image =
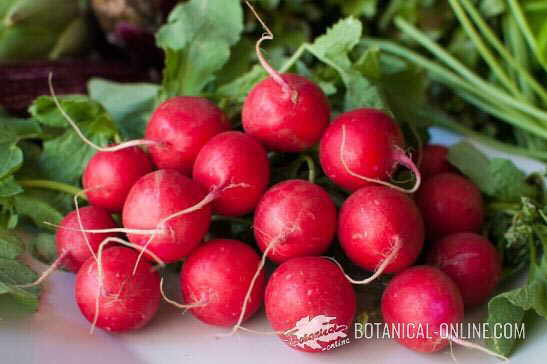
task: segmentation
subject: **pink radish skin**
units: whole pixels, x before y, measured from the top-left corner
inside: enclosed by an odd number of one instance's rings
[[[398,273],[414,263],[422,248],[424,240],[424,225],[419,211],[414,202],[405,194],[385,186],[368,186],[360,189],[352,194],[343,204],[339,214],[338,237],[344,251],[351,261],[361,267],[374,272],[387,256],[389,256],[399,240],[400,247],[395,257],[384,269],[384,273]]]
[[[195,249],[185,262],[180,275],[180,284],[185,304],[203,303],[203,306],[190,309],[192,314],[205,323],[218,326],[232,326],[238,321],[245,296],[252,278],[257,268],[260,259],[256,252],[249,246],[237,240],[223,239],[214,239]],[[254,284],[244,317],[244,321],[251,317],[259,309],[263,302],[265,282],[264,273],[262,272]]]
[[[456,172],[455,167],[450,164],[447,159],[448,151],[447,147],[440,145],[430,144],[425,146],[422,150],[422,158],[421,163],[419,168],[421,173],[422,179],[425,180],[435,175],[446,172]]]
[[[185,96],[178,96],[169,99],[158,106],[152,115],[148,123],[145,135],[146,139],[159,142],[159,144],[150,146],[149,151],[156,166],[161,169],[175,169],[187,176],[191,175],[194,162],[197,155],[203,146],[215,135],[228,130],[230,126],[227,118],[219,108],[207,99],[201,97]]]
[[[273,261],[279,263],[295,257],[304,256],[321,255],[328,249],[334,237],[336,229],[336,207],[328,194],[320,187],[305,180],[288,180],[273,186],[264,194],[255,211],[253,223],[255,238],[260,249],[264,252],[270,244],[275,244],[267,255]]]
[[[313,348],[303,343],[299,347],[295,341],[296,336],[283,334],[294,328],[299,321],[307,317],[311,320],[321,315],[332,318],[331,324],[339,328],[344,335],[351,336],[352,324],[356,309],[356,296],[353,288],[341,271],[333,262],[321,257],[298,257],[290,260],[282,264],[274,271],[267,284],[265,296],[265,306],[267,318],[275,331],[284,333],[278,336],[293,349],[309,352],[321,352],[323,349]],[[344,338],[341,337],[330,341],[318,341],[319,345],[324,348]],[[310,324],[305,332],[311,330],[310,334],[317,331],[318,327],[312,328]]]
[[[395,339],[401,344],[415,351],[428,353],[439,351],[449,344],[449,340],[442,338],[449,333],[441,333],[442,328],[450,330],[450,325],[455,325],[462,322],[464,313],[461,295],[455,283],[444,273],[437,268],[428,266],[415,266],[404,271],[393,278],[388,285],[383,294],[381,301],[381,308],[384,321],[387,325],[400,326],[406,335]],[[417,335],[421,325],[422,335]]]
[[[121,211],[128,193],[132,186],[139,178],[153,170],[153,166],[147,154],[138,147],[130,147],[114,152],[97,152],[90,160],[87,165],[82,178],[82,183],[85,190],[88,201],[92,204],[109,210],[115,212]]]
[[[442,173],[432,177],[423,183],[416,196],[416,202],[423,216],[425,223],[428,228],[427,233],[429,238],[436,239],[456,233],[461,232],[479,232],[482,224],[484,215],[483,206],[483,201],[479,190],[471,181],[459,175],[452,173]]]
[[[159,224],[162,220],[175,213],[195,205],[205,197],[206,193],[203,188],[189,178],[174,170],[159,170],[148,174],[139,179],[130,191],[124,206],[122,217],[124,227],[130,229],[152,230],[160,228]],[[174,218],[166,223],[162,232],[157,233],[147,248],[164,262],[169,263],[179,260],[188,255],[202,240],[208,230],[211,219],[211,205],[206,205],[199,210]],[[140,234],[128,234],[129,241],[144,247],[150,239],[150,235]]]
[[[329,126],[321,139],[319,151],[321,165],[326,175],[337,185],[349,191],[354,191],[361,187],[373,183],[357,176],[361,176],[371,179],[387,181],[395,170],[398,164],[403,164],[415,169],[412,161],[401,152],[404,147],[404,140],[401,130],[391,117],[379,110],[362,108],[340,114]]]
[[[315,83],[299,75],[286,73],[287,74],[276,74],[286,83],[285,87],[270,76],[256,85],[251,91],[245,100],[242,111],[242,121],[245,132],[254,137],[267,147],[273,150],[284,152],[298,152],[308,149],[318,142],[329,121],[330,115],[330,108],[326,97],[320,88]]]
[[[94,253],[96,253],[101,242],[108,237],[114,237],[118,235],[114,233],[85,233],[77,230],[81,230],[76,211],[71,211],[61,221],[55,236],[57,253],[59,257],[65,255],[63,259],[63,267],[73,272],[77,272],[85,261],[93,256],[86,242],[84,235],[86,236]],[[103,208],[91,205],[79,209],[82,226],[86,229],[107,229],[116,228],[117,226],[109,212]]]
[[[141,259],[133,276],[133,270],[137,261],[138,253],[131,249],[123,247],[111,247],[102,251],[102,290],[99,292],[99,276],[97,262],[92,258],[88,259],[77,274],[75,288],[76,301],[83,315],[88,321],[93,322],[96,312],[96,299],[99,294],[99,312],[96,326],[107,331],[120,332],[138,329],[144,326],[153,318],[159,307],[161,297],[159,288],[160,280],[159,275],[150,264]]]
[[[459,288],[462,295],[463,301],[466,307],[471,307],[484,303],[488,298],[492,296],[501,276],[501,260],[495,248],[490,241],[477,234],[471,233],[458,233],[444,238],[434,244],[428,258],[428,262],[433,265],[437,266],[453,280]]]
[[[265,149],[252,137],[240,132],[230,131],[216,135],[200,151],[195,162],[193,172],[193,180],[209,191],[218,190],[230,185],[240,185],[220,192],[213,202],[213,211],[218,214],[228,216],[241,216],[252,211],[268,185],[270,174],[269,162]]]

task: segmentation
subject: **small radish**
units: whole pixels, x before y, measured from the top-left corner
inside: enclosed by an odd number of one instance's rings
[[[420,173],[412,161],[403,151],[404,141],[402,133],[399,127],[390,116],[379,110],[367,108],[361,108],[346,112],[337,117],[329,126],[321,139],[319,151],[321,165],[326,175],[337,185],[349,191],[354,191],[361,187],[374,183],[384,184],[410,193],[414,192],[420,185]],[[387,182],[399,164],[408,168],[415,174],[416,180],[414,187],[409,190],[404,190]]]
[[[279,333],[279,337],[292,348],[308,352],[320,352],[337,346],[337,342],[347,340],[351,330],[351,326],[356,310],[356,296],[353,288],[341,271],[333,262],[321,257],[299,257],[287,261],[279,266],[274,272],[270,278],[267,285],[264,299],[267,318],[275,331]]]
[[[384,186],[366,186],[353,193],[342,205],[339,216],[338,237],[342,248],[351,261],[361,267],[370,271],[376,271],[373,279],[382,273],[398,273],[414,263],[422,248],[424,240],[424,225],[419,211],[415,204],[406,194]],[[357,283],[367,283],[372,279],[368,279]]]
[[[84,317],[94,325],[107,331],[116,332],[126,331],[141,328],[151,320],[157,311],[161,300],[159,275],[147,261],[140,261],[134,270],[139,254],[130,248],[116,246],[101,250],[100,260],[98,261],[91,257],[86,261],[77,274],[75,288],[76,301]],[[99,262],[101,266],[103,271],[99,272]]]
[[[427,179],[437,174],[445,172],[454,172],[456,171],[455,167],[450,164],[447,159],[448,151],[447,147],[440,145],[430,144],[425,146],[422,150],[422,159],[419,168],[423,180]]]
[[[404,271],[393,278],[389,283],[383,294],[381,301],[381,309],[384,322],[388,325],[395,327],[399,325],[406,334],[395,339],[401,344],[413,350],[420,352],[437,352],[450,343],[446,338],[447,333],[440,331],[444,328],[449,330],[449,325],[455,325],[461,323],[463,319],[463,304],[460,292],[454,282],[444,273],[437,268],[426,266],[415,266]],[[422,335],[417,334],[421,328]]]
[[[175,169],[187,176],[191,175],[195,158],[200,150],[213,136],[229,129],[229,121],[222,111],[210,101],[202,97],[184,96],[178,96],[169,99],[158,106],[150,118],[146,129],[145,138],[156,143],[149,147],[149,151],[156,166],[161,169]]]
[[[231,185],[237,187],[226,189],[218,194],[213,202],[213,211],[221,215],[232,216],[240,216],[252,211],[268,185],[270,173],[269,161],[265,150],[252,136],[236,131],[228,131],[215,136],[201,149],[195,161],[193,172],[193,179],[208,191],[214,191]]]
[[[191,309],[192,314],[205,323],[220,326],[232,326],[237,322],[241,313],[246,293],[259,264],[260,259],[257,253],[248,245],[236,240],[224,239],[216,239],[207,242],[202,246],[193,251],[184,263],[180,276],[180,284],[184,302],[195,307]],[[247,320],[259,309],[262,304],[264,292],[265,280],[263,271],[256,280],[247,305],[243,321]]]
[[[146,153],[137,147],[129,147],[113,152],[97,152],[89,161],[83,174],[82,182],[88,201],[92,204],[116,212],[122,210],[125,200],[130,189],[137,180],[144,175],[152,171],[153,167]]]
[[[436,239],[459,232],[478,232],[481,227],[484,215],[482,198],[479,190],[473,183],[464,177],[454,173],[441,173],[426,180],[416,195],[416,202],[423,216],[425,224],[428,228],[427,233],[431,239]]]
[[[253,136],[267,147],[273,150],[284,152],[298,152],[308,149],[318,142],[329,121],[330,115],[330,108],[326,96],[316,84],[302,76],[286,73],[281,74],[270,66],[261,53],[260,46],[263,41],[273,39],[273,34],[260,18],[251,5],[247,3],[266,31],[264,35],[256,42],[256,53],[261,64],[270,76],[256,85],[246,97],[242,110],[242,121],[245,132]]]
[[[162,260],[168,263],[180,260],[199,244],[208,230],[211,219],[211,206],[204,199],[207,193],[199,185],[175,170],[158,170],[144,176],[136,182],[130,191],[123,209],[122,218],[124,227],[130,230],[141,230],[153,232],[145,234],[128,233],[129,241],[144,247],[154,253]]]
[[[322,255],[328,249],[334,237],[336,229],[336,208],[328,193],[319,186],[304,180],[294,180],[284,181],[273,186],[264,194],[255,211],[253,225],[255,238],[260,249],[273,261],[279,263],[298,256]]]
[[[57,253],[59,257],[62,261],[62,265],[67,269],[73,272],[77,272],[80,268],[90,257],[94,257],[101,242],[105,239],[112,236],[117,236],[118,234],[113,232],[97,233],[92,233],[79,231],[82,226],[85,229],[109,229],[116,228],[116,224],[109,212],[101,207],[90,205],[68,213],[63,219],[60,224],[55,236]],[[78,220],[78,211],[80,216],[81,224]]]
[[[466,307],[476,306],[483,303],[492,295],[501,276],[501,260],[495,248],[490,241],[479,235],[472,233],[458,233],[446,237],[436,242],[428,257],[428,262],[433,265],[437,266],[453,280],[459,288],[463,298],[463,301]]]

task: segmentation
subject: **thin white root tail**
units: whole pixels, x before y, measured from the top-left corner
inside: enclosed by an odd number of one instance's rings
[[[144,248],[136,244],[131,243],[119,238],[113,237],[106,238],[100,243],[97,254],[97,261],[98,285],[99,283],[98,291],[99,293],[96,298],[95,303],[95,312],[94,316],[90,330],[90,334],[93,334],[99,317],[100,309],[100,298],[102,294],[103,288],[103,276],[102,257],[102,253],[106,244],[113,242],[121,244],[125,246],[133,248],[137,250],[143,250]],[[147,252],[162,268],[166,264],[156,255],[152,252],[148,251]]]
[[[46,225],[58,228],[72,231],[76,231],[90,233],[120,233],[140,235],[152,235],[155,233],[161,232],[164,230],[152,229],[136,229],[120,228],[98,229],[81,229],[73,228],[62,226],[45,221],[43,223]]]
[[[79,208],[78,198],[84,195],[89,189],[81,191],[80,191],[76,194],[75,194],[73,199],[79,227],[80,227],[82,235],[84,238],[86,245],[94,259],[97,260],[96,254],[91,246],[91,245],[87,236],[87,233],[84,231],[85,229],[82,222],[80,213]]]
[[[65,251],[40,275],[38,279],[31,283],[27,284],[20,285],[16,285],[16,287],[21,288],[28,288],[36,286],[40,284],[54,272],[58,269],[65,257],[67,256],[68,252]]]
[[[246,1],[246,4],[250,9],[265,31],[262,35],[260,39],[256,43],[256,53],[259,60],[262,66],[271,77],[277,83],[281,86],[284,93],[290,94],[293,102],[297,96],[293,91],[288,83],[282,78],[281,74],[270,65],[265,58],[262,53],[260,46],[264,40],[273,40],[274,38],[273,32],[270,29],[262,19],[254,8],[249,1]]]
[[[345,273],[342,267],[339,262],[335,259],[331,257],[326,257],[335,263],[340,269],[346,278],[350,283],[355,284],[364,285],[369,284],[375,280],[382,275],[387,266],[396,258],[402,246],[402,239],[396,237],[393,245],[390,252],[383,261],[379,264],[377,268],[374,272],[372,276],[362,280],[355,280]]]
[[[447,339],[451,342],[455,343],[462,346],[484,352],[488,355],[493,356],[501,360],[505,361],[509,361],[510,360],[506,357],[482,346],[462,339],[456,337],[452,335],[446,335],[446,339]]]
[[[243,326],[239,326],[239,329],[247,332],[262,335],[281,335],[285,333],[284,331],[260,331],[247,328]]]
[[[57,97],[53,86],[52,79],[53,75],[50,71],[48,79],[50,93],[53,100],[56,106],[59,110],[65,119],[71,126],[82,140],[85,143],[94,149],[101,152],[113,152],[135,146],[154,145],[160,144],[159,142],[151,140],[144,140],[142,139],[129,141],[110,147],[101,147],[95,144],[85,136],[74,120],[70,116],[62,106]]]
[[[207,305],[207,302],[203,301],[204,302],[200,301],[190,304],[181,304],[167,297],[163,287],[164,279],[162,276],[160,283],[160,291],[161,295],[165,301],[172,305],[176,307],[184,310],[183,313],[185,313],[188,309],[200,307],[203,307]]]
[[[418,169],[409,157],[405,154],[403,150],[398,147],[394,148],[393,155],[394,159],[400,164],[411,170],[415,176],[416,181],[413,187],[409,189],[406,189],[385,181],[379,179],[371,178],[356,173],[350,169],[345,159],[346,131],[346,126],[342,124],[342,141],[340,145],[340,159],[345,171],[353,177],[372,183],[383,185],[394,189],[401,192],[410,194],[416,192],[420,186],[421,182],[421,175]]]

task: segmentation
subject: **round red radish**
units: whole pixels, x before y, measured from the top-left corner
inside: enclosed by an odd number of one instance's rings
[[[117,332],[132,330],[140,328],[147,324],[153,317],[157,311],[161,300],[159,275],[145,259],[140,261],[134,274],[133,270],[137,261],[138,253],[131,249],[124,247],[110,247],[102,251],[102,286],[99,285],[99,274],[97,262],[92,258],[88,259],[77,274],[75,288],[76,301],[83,315],[88,321],[93,322],[96,314],[96,301],[99,296],[99,310],[96,326],[108,331]]]
[[[459,233],[445,237],[435,243],[432,250],[429,255],[428,262],[433,265],[437,266],[451,278],[452,278],[460,290],[465,306],[470,307],[484,303],[493,294],[501,275],[501,260],[495,248],[490,241],[480,235],[472,233]]]
[[[58,256],[65,255],[63,259],[63,266],[67,269],[73,272],[77,272],[85,261],[90,257],[92,257],[92,253],[86,242],[86,237],[94,253],[96,253],[100,244],[105,238],[118,236],[114,233],[85,233],[77,230],[81,230],[76,211],[71,211],[62,220],[56,233],[56,247]],[[82,225],[84,229],[109,229],[118,227],[109,212],[103,208],[91,205],[85,207],[79,208],[79,212]]]
[[[478,232],[483,222],[483,201],[479,190],[471,181],[457,174],[451,173],[442,173],[432,177],[423,183],[416,195],[416,202],[423,216],[427,229],[427,233],[430,238],[435,239],[460,232]]]
[[[450,331],[450,325],[458,325],[463,319],[463,304],[460,292],[454,282],[444,273],[437,268],[428,266],[415,266],[404,271],[393,278],[388,285],[383,294],[381,301],[381,309],[384,321],[389,327],[398,328],[405,334],[395,338],[399,343],[413,350],[420,352],[434,352],[440,350],[450,343],[445,338]]]
[[[340,114],[329,126],[321,139],[319,151],[321,165],[326,175],[337,185],[347,190],[352,191],[371,183],[360,177],[385,181],[389,179],[399,163],[414,169],[412,162],[403,152],[404,142],[403,136],[399,127],[390,116],[379,110],[362,108]]]
[[[169,99],[158,106],[152,115],[146,128],[145,139],[159,142],[159,144],[150,146],[149,151],[156,166],[162,169],[174,169],[188,176],[191,175],[195,158],[203,146],[215,135],[229,129],[229,121],[222,111],[210,101],[202,97],[178,96]]]
[[[421,163],[419,168],[421,173],[421,176],[424,180],[433,176],[440,173],[447,172],[455,172],[456,170],[449,162],[447,159],[448,151],[447,147],[440,145],[430,144],[423,147],[422,152],[422,158]]]
[[[275,185],[266,192],[260,201],[255,211],[253,225],[255,238],[259,247],[263,252],[271,244],[275,244],[267,255],[272,260],[279,263],[291,258],[302,256],[321,255],[326,251],[331,243],[336,231],[336,208],[328,193],[319,186],[304,180],[294,180],[283,181]]]
[[[129,147],[115,152],[97,152],[89,161],[83,174],[82,180],[82,184],[86,192],[87,199],[92,204],[113,211],[121,211],[126,198],[129,191],[133,185],[139,178],[153,170],[153,167],[146,153],[137,147]]]
[[[130,191],[124,206],[122,217],[124,227],[130,229],[149,230],[160,229],[147,248],[166,263],[177,261],[188,255],[190,251],[200,243],[208,230],[211,219],[211,205],[206,205],[199,209],[167,221],[163,226],[159,226],[162,220],[177,212],[181,211],[195,205],[205,197],[206,193],[201,186],[174,170],[159,170],[148,174],[139,179]],[[130,241],[144,247],[150,239],[150,235],[129,233],[128,237]]]
[[[180,276],[180,284],[185,304],[202,303],[204,306],[191,309],[192,314],[205,323],[220,326],[232,326],[237,322],[240,315],[246,293],[259,264],[260,259],[257,253],[249,246],[237,240],[223,239],[215,239],[194,250],[184,263]],[[264,274],[261,272],[254,284],[244,317],[244,321],[251,317],[260,307],[263,301],[265,281]]]
[[[384,273],[396,273],[401,271],[414,263],[422,248],[424,240],[424,225],[419,211],[414,202],[407,195],[388,187],[380,186],[366,186],[353,193],[343,204],[339,214],[338,235],[341,246],[348,257],[357,265],[373,272],[391,253],[398,243],[400,247],[395,257],[384,269]]]
[[[351,334],[351,326],[356,310],[356,296],[353,288],[337,265],[323,257],[299,257],[287,261],[279,266],[274,272],[268,282],[265,294],[265,307],[267,317],[273,329],[278,332],[283,332],[279,336],[286,344],[295,349],[308,352],[319,352],[332,349],[348,341]]]
[[[259,82],[251,91],[246,98],[242,110],[242,121],[244,130],[272,150],[287,152],[299,152],[309,148],[319,141],[324,130],[328,124],[330,116],[330,108],[326,97],[320,88],[314,83],[304,77],[294,74],[281,74],[281,78],[286,82],[286,88],[271,77]]]
[[[193,179],[202,186],[209,191],[220,190],[230,185],[235,186],[220,192],[213,202],[213,211],[221,215],[232,216],[238,216],[246,214],[252,211],[268,185],[270,173],[269,161],[265,150],[254,138],[241,132],[231,131],[216,135],[200,150],[195,162],[193,172]]]

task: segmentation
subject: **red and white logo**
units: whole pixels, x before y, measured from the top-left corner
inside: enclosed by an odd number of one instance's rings
[[[327,350],[350,342],[346,331],[348,325],[339,325],[332,321],[337,318],[323,315],[319,315],[312,318],[307,316],[296,322],[295,327],[284,332],[284,336],[283,340],[287,341],[289,345],[299,347],[303,349],[307,346],[312,349],[321,350]],[[339,341],[344,341],[339,345],[331,345]],[[326,346],[324,344],[332,344]]]

